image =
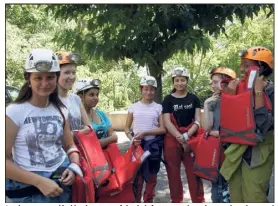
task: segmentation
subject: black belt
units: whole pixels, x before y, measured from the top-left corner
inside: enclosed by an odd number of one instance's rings
[[[33,186],[29,186],[24,188],[13,190],[6,190],[6,196],[12,199],[13,198],[21,198],[30,196],[41,193],[42,194],[40,190],[37,187]]]

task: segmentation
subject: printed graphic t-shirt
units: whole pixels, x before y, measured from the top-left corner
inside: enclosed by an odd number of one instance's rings
[[[22,168],[28,171],[38,171],[53,172],[61,165],[66,157],[65,152],[62,147],[63,123],[63,119],[58,109],[52,104],[45,108],[39,108],[34,106],[27,102],[20,104],[10,104],[6,109],[6,115],[20,128],[15,138],[12,150],[13,161]],[[68,117],[68,112],[66,108],[61,108],[66,120]]]
[[[80,106],[81,104],[81,100],[79,96],[75,94],[68,94],[67,98],[59,96],[60,99],[67,108],[69,112],[69,121],[71,130],[78,130],[82,129],[81,116]]]
[[[134,134],[144,131],[149,131],[153,129],[158,128],[159,124],[159,115],[161,114],[162,110],[162,106],[155,102],[150,103],[152,104],[145,104],[140,101],[138,101],[130,106],[128,110],[128,112],[133,114],[133,130]],[[145,140],[155,139],[155,136],[149,135],[144,137]]]
[[[196,108],[200,108],[200,101],[197,96],[191,93],[188,93],[186,97],[181,98],[175,97],[171,94],[166,96],[163,101],[162,105],[163,109],[163,113],[173,113],[179,127],[185,127],[191,124],[195,117],[195,110]]]
[[[97,109],[96,112],[96,114],[100,117],[101,121],[101,123],[97,123],[92,121],[92,120],[90,121],[94,131],[96,132],[98,139],[102,139],[107,137],[108,135],[108,130],[110,126],[112,126],[111,122],[106,114],[102,111]]]

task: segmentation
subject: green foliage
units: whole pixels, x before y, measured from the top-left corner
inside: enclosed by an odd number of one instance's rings
[[[131,60],[126,59],[114,64],[112,68],[109,68],[108,72],[104,67],[92,72],[87,67],[83,66],[78,67],[77,75],[79,79],[82,78],[90,78],[92,79],[97,78],[102,81],[100,93],[100,101],[98,107],[106,111],[126,110],[129,105],[140,99],[139,86],[139,78],[137,74],[137,69],[135,65]]]
[[[55,33],[60,31],[61,28],[67,28],[72,25],[63,26],[65,25],[54,21],[54,18],[47,16],[45,10],[46,5],[6,5],[6,73],[6,84],[14,86],[18,88],[24,83],[23,74],[23,69],[25,61],[27,55],[32,49],[37,48],[47,48],[52,49],[54,52],[63,48],[58,47],[53,40]]]
[[[172,87],[172,82],[170,72],[174,65],[183,65],[189,69],[191,76],[189,83],[189,91],[196,94],[200,99],[202,104],[205,99],[211,95],[211,90],[209,84],[209,78],[208,70],[213,66],[226,66],[236,71],[239,77],[240,72],[239,70],[240,60],[238,53],[240,50],[254,46],[265,46],[273,51],[274,29],[274,15],[272,14],[268,16],[265,14],[271,12],[267,9],[266,11],[261,10],[257,15],[252,18],[246,18],[244,23],[242,25],[240,19],[234,16],[232,21],[227,21],[225,28],[226,33],[222,33],[216,38],[210,36],[211,48],[209,51],[203,54],[195,50],[192,55],[186,52],[176,54],[171,58],[165,62],[164,66],[165,74],[163,80],[163,94],[164,96],[169,93]]]
[[[223,35],[219,36],[219,37],[212,46],[210,50],[207,54],[212,57],[209,62],[210,66],[215,65],[224,65],[236,71],[239,76],[239,67],[240,59],[238,53],[240,50],[249,48],[253,46],[263,46],[268,48],[274,52],[274,18],[273,13],[267,18],[264,11],[260,11],[256,17],[255,15],[252,19],[247,17],[244,24],[240,24],[240,19],[234,17],[233,21],[227,23],[226,28],[226,35],[228,36]]]
[[[210,43],[207,33],[216,37],[225,31],[225,24],[227,19],[232,20],[235,14],[243,24],[245,17],[253,17],[253,13],[257,13],[262,8],[268,7],[268,5],[211,5],[194,4],[190,5],[185,4],[179,5],[144,5],[140,4],[110,5],[100,4],[102,5],[51,5],[47,7],[47,11],[53,13],[55,17],[61,21],[71,20],[75,20],[77,26],[73,29],[67,29],[56,35],[55,40],[62,46],[76,49],[89,57],[97,56],[101,56],[106,60],[116,60],[128,58],[142,66],[148,65],[151,74],[157,78],[158,82],[158,95],[155,100],[161,101],[161,74],[163,70],[162,64],[177,52],[182,52],[186,51],[192,55],[194,51],[205,53],[209,49]]]
[[[82,66],[78,66],[78,77],[100,78],[102,82],[99,107],[107,111],[123,110],[140,98],[138,69],[139,65],[147,66],[152,74],[160,81],[160,75],[162,71],[163,97],[172,90],[172,83],[170,72],[174,65],[183,65],[189,69],[191,76],[188,90],[198,95],[202,103],[210,94],[208,68],[214,65],[221,65],[230,67],[238,72],[239,68],[239,62],[238,51],[244,48],[257,45],[265,46],[273,50],[274,46],[273,41],[274,23],[273,6],[258,12],[255,8],[249,5],[242,7],[243,13],[250,13],[251,18],[246,18],[243,25],[238,8],[242,5],[223,5],[209,5],[168,5],[46,5],[6,5],[6,83],[19,88],[23,83],[23,66],[27,53],[33,48],[43,47],[58,50],[79,51],[82,57]],[[226,20],[221,29],[214,25],[206,25],[201,29],[202,24],[197,24],[206,20],[208,24],[214,13],[203,12],[209,8],[221,17],[213,18],[219,25],[225,16],[230,20]],[[174,27],[177,34],[191,24],[196,21],[196,25],[182,33],[183,35],[174,34]],[[59,18],[55,21],[52,8],[57,17],[63,15],[72,17],[67,20]],[[125,58],[126,54],[121,51],[129,51],[128,54],[135,54],[132,58]],[[218,35],[209,35],[209,31],[207,27]],[[232,9],[236,14],[227,15]],[[61,39],[53,41],[55,35]],[[64,31],[69,32],[65,36],[61,35]],[[44,8],[48,8],[48,17]],[[257,15],[252,14],[250,7]],[[183,48],[178,51],[173,48]],[[73,9],[67,11],[67,7]],[[62,14],[57,14],[58,10]],[[129,28],[134,28],[132,32]],[[95,38],[95,42],[90,40]],[[225,15],[221,16],[223,11]],[[107,20],[108,16],[111,20]]]

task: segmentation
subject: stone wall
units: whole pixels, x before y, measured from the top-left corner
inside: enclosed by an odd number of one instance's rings
[[[117,131],[123,131],[124,129],[124,127],[126,123],[127,113],[129,112],[125,111],[118,111],[114,112],[111,112],[107,113],[109,117],[112,124],[113,129]],[[201,125],[203,125],[203,111],[201,111]]]

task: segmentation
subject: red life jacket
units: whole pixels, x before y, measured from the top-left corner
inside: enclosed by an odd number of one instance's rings
[[[125,186],[121,192],[117,193],[112,196],[108,194],[99,196],[96,201],[98,203],[134,203],[135,201],[135,196],[132,184],[130,183]]]
[[[237,87],[237,91],[236,95],[231,95],[223,91],[221,95],[220,118],[220,133],[221,141],[223,142],[239,144],[248,145],[252,146],[256,145],[260,138],[255,132],[256,126],[254,115],[254,105],[253,88],[254,80],[256,76],[259,68],[255,66],[251,66],[248,73],[247,78],[239,83]],[[264,93],[265,104],[268,109],[271,110],[271,104],[265,93]]]
[[[257,71],[258,73],[259,67],[255,66],[251,66],[247,69],[249,70],[247,75],[246,76],[245,80],[240,81],[237,87],[236,93],[238,94],[246,92],[246,89],[247,91],[249,87],[250,88],[252,81],[252,75],[256,74]],[[264,90],[263,93],[264,91],[263,97],[264,95],[264,99],[265,107],[269,110],[267,111],[272,111],[272,105],[268,97],[268,96]],[[250,84],[248,87],[248,83]],[[249,81],[251,82],[248,82]]]
[[[193,172],[195,175],[200,177],[211,181],[215,183],[217,181],[219,173],[219,169],[224,160],[225,157],[224,150],[221,145],[221,139],[213,136],[206,136],[205,134],[201,134],[200,138],[196,138],[199,140],[197,147],[194,154],[195,158],[193,168]]]
[[[114,196],[124,190],[126,186],[131,184],[138,170],[141,165],[143,160],[140,158],[144,158],[144,151],[140,146],[136,147],[132,145],[125,154],[122,155],[116,143],[113,143],[108,145],[104,152],[105,156],[109,163],[110,168],[113,172],[107,180],[107,184],[101,185],[96,191],[98,198],[104,196]]]
[[[75,203],[94,203],[95,201],[95,191],[94,187],[93,178],[91,171],[85,159],[81,156],[80,161],[80,166],[83,173],[83,177],[80,177],[76,175],[76,179],[74,184],[72,186],[72,202]],[[79,148],[78,148],[79,150],[81,149]]]
[[[78,131],[74,131],[76,145],[77,145],[81,154],[87,162],[90,169],[92,173],[93,179],[93,181],[96,187],[98,187],[110,176],[111,172],[107,161],[105,157],[98,139],[97,136],[93,130],[88,134],[83,134]]]
[[[223,163],[225,156],[223,148],[222,148],[220,139],[213,136],[206,137],[203,128],[199,128],[197,132],[186,142],[190,147],[191,150],[194,154],[194,158],[193,173],[197,176],[215,182],[217,181],[219,173],[219,166]],[[187,132],[193,123],[186,127],[178,127],[177,123],[172,113],[171,115],[171,121],[176,128],[182,133]]]
[[[201,126],[187,141],[186,143],[190,146],[191,151],[195,154],[199,141],[200,134],[203,134],[204,132],[203,128]],[[179,127],[173,114],[174,113],[171,113],[170,118],[172,123],[178,131],[182,134],[188,131],[194,123],[193,121],[190,125],[189,125],[186,127]],[[170,135],[171,137],[173,136],[171,135]],[[168,135],[170,134],[169,132]]]

